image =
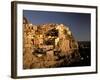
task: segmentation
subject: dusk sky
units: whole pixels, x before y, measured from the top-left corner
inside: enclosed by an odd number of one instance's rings
[[[36,25],[41,24],[53,23],[68,25],[75,39],[79,41],[88,41],[90,40],[90,36],[91,32],[90,34],[91,26],[91,24],[90,26],[91,22],[91,15],[86,13],[87,14],[83,13],[75,13],[61,12],[53,12],[49,11],[51,12],[45,11],[35,11],[31,10],[33,11],[29,10],[24,10],[23,12],[23,16],[27,18],[29,22]]]

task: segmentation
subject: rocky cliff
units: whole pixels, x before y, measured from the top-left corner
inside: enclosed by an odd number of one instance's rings
[[[75,62],[79,61],[80,57],[80,55],[78,51],[78,45],[77,40],[76,42],[72,34],[72,33],[69,29],[69,27],[62,24],[49,24],[35,25],[27,23],[23,23],[23,67],[24,69],[41,68],[48,68],[53,67],[51,68],[56,67],[69,66]]]

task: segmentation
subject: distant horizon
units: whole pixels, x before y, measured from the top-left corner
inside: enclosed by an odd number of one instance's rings
[[[65,24],[63,25],[68,26],[72,33],[75,39],[75,40],[80,41],[91,41],[91,37],[90,33],[91,27],[90,29],[91,25],[91,15],[87,13],[74,13],[62,12],[58,12],[44,11],[39,11],[27,10],[23,10],[23,16],[27,18],[29,22],[33,24],[34,25],[50,24]]]

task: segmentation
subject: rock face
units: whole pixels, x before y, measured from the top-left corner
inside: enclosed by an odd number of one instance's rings
[[[60,67],[65,66],[65,67],[70,65],[74,63],[75,62],[76,62],[80,59],[80,55],[78,51],[78,44],[75,40],[70,30],[69,31],[69,27],[62,24],[47,24],[37,25],[29,24],[27,20],[26,23],[24,21],[23,26],[23,67],[24,69],[41,68]]]

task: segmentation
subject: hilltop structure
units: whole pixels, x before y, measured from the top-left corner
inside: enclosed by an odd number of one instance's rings
[[[78,45],[77,40],[76,42],[72,34],[72,33],[69,29],[69,27],[62,24],[48,24],[36,25],[30,24],[26,18],[24,18],[23,27],[23,68],[26,69],[37,68],[41,68],[60,67],[65,66],[65,67],[70,65],[74,63],[75,62],[79,61],[80,57],[80,55],[78,51]]]

